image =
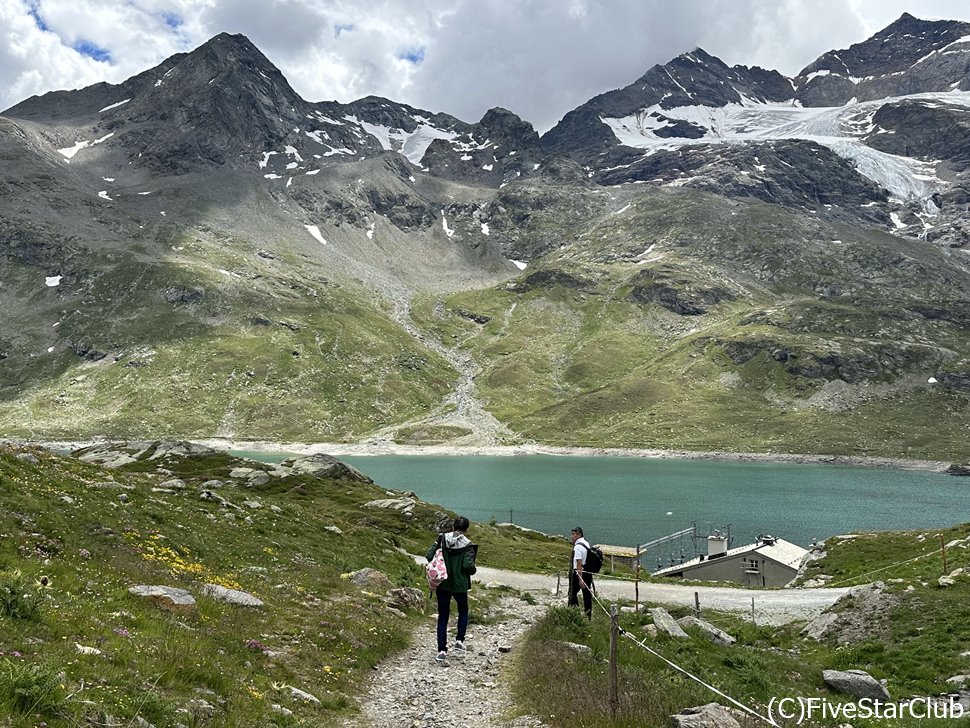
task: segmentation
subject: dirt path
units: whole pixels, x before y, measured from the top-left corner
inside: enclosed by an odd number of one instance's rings
[[[505,670],[523,635],[550,605],[565,603],[565,583],[560,596],[556,596],[557,577],[524,573],[480,566],[473,580],[480,584],[510,586],[532,597],[503,596],[488,613],[478,614],[473,600],[471,609],[473,616],[467,637],[468,655],[461,657],[450,656],[448,667],[435,664],[435,616],[433,608],[416,632],[411,647],[381,664],[372,684],[360,700],[362,715],[343,724],[345,728],[443,728],[457,725],[466,728],[542,728],[541,720],[532,716],[509,718],[512,708]],[[640,600],[672,606],[694,606],[694,593],[698,592],[702,608],[751,614],[751,599],[755,599],[755,619],[759,624],[776,625],[814,618],[849,589],[803,589],[763,591],[736,588],[644,583],[639,586]],[[602,576],[597,579],[597,595],[605,605],[614,599],[634,600],[634,583]],[[454,641],[454,615],[450,624],[449,640]],[[424,558],[414,557],[421,564]]]
[[[446,667],[436,663],[435,629],[436,615],[430,606],[427,620],[416,630],[411,647],[382,663],[368,690],[360,699],[361,715],[342,724],[346,728],[482,728],[543,728],[541,720],[530,716],[511,719],[512,703],[505,670],[521,642],[520,638],[551,603],[551,594],[532,603],[513,596],[504,596],[487,612],[479,613],[473,600],[470,607],[472,616],[466,640],[467,654],[458,658],[452,650]],[[453,613],[449,631],[449,641],[453,643],[455,634],[455,617]]]

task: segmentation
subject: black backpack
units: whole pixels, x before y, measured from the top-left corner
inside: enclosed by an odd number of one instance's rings
[[[604,557],[602,550],[599,546],[587,545],[587,555],[583,570],[590,573],[599,573],[603,565]]]

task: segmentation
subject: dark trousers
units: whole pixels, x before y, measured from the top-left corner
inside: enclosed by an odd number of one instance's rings
[[[444,590],[439,587],[436,590],[438,610],[437,633],[437,646],[439,652],[447,651],[447,629],[450,616],[450,604],[453,596],[458,608],[457,633],[457,640],[464,642],[469,618],[468,592],[452,592]]]
[[[593,575],[588,572],[583,572],[583,579],[586,586],[582,589],[584,608],[587,617],[591,617],[592,607],[592,595],[591,590],[593,586]],[[578,606],[578,594],[580,590],[579,580],[576,572],[574,570],[570,572],[570,579],[568,601],[568,606]]]

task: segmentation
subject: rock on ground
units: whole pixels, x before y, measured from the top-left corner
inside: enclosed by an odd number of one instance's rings
[[[132,595],[151,599],[158,606],[169,611],[176,612],[192,610],[196,607],[196,602],[190,592],[182,589],[156,585],[139,585],[128,589]]]
[[[211,584],[205,584],[203,587],[203,593],[216,600],[233,605],[253,607],[262,607],[264,604],[260,599],[246,592],[227,588],[219,585]]]
[[[878,681],[866,672],[861,670],[838,671],[834,670],[823,670],[823,678],[825,683],[835,690],[859,698],[866,698],[877,699],[886,701],[890,700],[890,696],[886,688]]]
[[[735,708],[730,708],[713,702],[708,704],[685,709],[678,714],[670,716],[671,724],[675,728],[745,728],[759,724],[753,717]]]

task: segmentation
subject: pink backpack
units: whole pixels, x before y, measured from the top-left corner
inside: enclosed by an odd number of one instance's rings
[[[448,578],[448,574],[441,545],[439,546],[430,562],[426,565],[426,573],[429,585],[429,591],[432,592],[442,583]]]

